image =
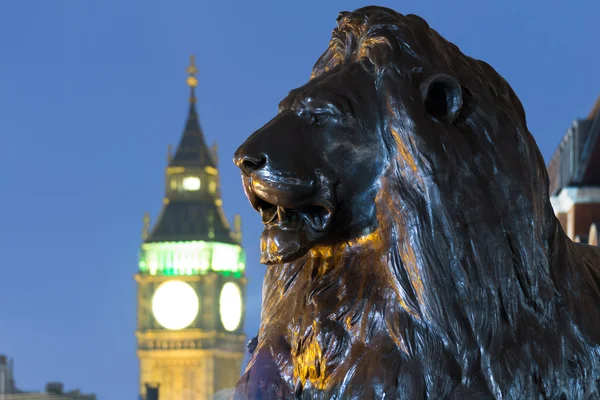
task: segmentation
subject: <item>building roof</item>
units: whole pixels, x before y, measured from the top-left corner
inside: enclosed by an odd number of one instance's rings
[[[167,195],[161,212],[153,228],[148,230],[144,239],[144,243],[180,241],[214,241],[224,243],[239,244],[239,237],[231,231],[221,206],[222,202],[220,198],[218,189],[210,190],[204,184],[201,190],[184,194],[167,188]],[[218,175],[216,158],[208,148],[199,121],[196,105],[195,89],[197,82],[195,76],[196,70],[192,56],[187,81],[191,91],[187,119],[184,130],[174,155],[169,161],[167,172],[167,178],[170,170],[205,178],[206,181],[218,182]]]
[[[596,186],[600,185],[600,115],[599,111],[600,101],[600,97],[594,107],[593,111],[588,118],[590,122],[589,133],[581,151],[579,164],[575,170],[574,176],[574,180],[583,186]]]
[[[548,166],[548,172],[550,180],[550,195],[557,195],[564,187],[573,186],[600,186],[600,96],[586,119],[576,119],[571,127],[565,134],[559,146],[553,155]]]
[[[599,96],[596,101],[589,114],[588,115],[587,119],[590,120],[592,120],[598,116],[599,113],[600,115],[600,96]]]

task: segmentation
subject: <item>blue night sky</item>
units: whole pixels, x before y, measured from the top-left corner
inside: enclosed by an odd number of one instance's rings
[[[209,145],[218,140],[224,207],[230,221],[237,212],[243,217],[249,290],[246,332],[254,336],[259,324],[261,280],[265,267],[258,263],[259,218],[246,200],[231,156],[241,142],[276,113],[278,101],[292,88],[304,84],[316,59],[325,49],[338,12],[371,4],[363,1],[314,0],[204,1],[31,0],[0,3],[0,131],[1,135],[0,180],[3,191],[0,201],[0,240],[2,277],[0,281],[0,352],[15,358],[17,386],[26,390],[41,389],[48,380],[62,380],[69,387],[97,393],[102,400],[135,399],[138,385],[134,330],[136,321],[135,273],[145,210],[155,218],[161,206],[168,143],[178,143],[186,117],[188,89],[185,80],[189,54],[195,53],[199,69],[198,110]],[[417,13],[469,55],[487,61],[510,82],[526,108],[530,128],[547,160],[574,117],[586,116],[600,92],[600,53],[597,48],[599,0],[581,0],[569,2],[531,0],[461,1],[380,1],[403,13]]]

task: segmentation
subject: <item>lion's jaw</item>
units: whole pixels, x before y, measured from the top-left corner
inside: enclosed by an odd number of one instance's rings
[[[302,180],[283,176],[266,168],[259,171],[254,171],[243,176],[244,188],[251,205],[260,213],[264,229],[260,239],[261,263],[268,265],[292,261],[304,255],[312,246],[327,234],[334,208],[333,202],[330,198],[329,183],[324,179],[320,178]]]

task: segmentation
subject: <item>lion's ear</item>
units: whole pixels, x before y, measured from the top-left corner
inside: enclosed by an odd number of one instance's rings
[[[422,91],[424,99],[424,106],[428,113],[438,119],[443,119],[451,123],[455,121],[459,115],[463,104],[463,95],[460,83],[454,78],[445,74],[438,74],[428,78],[422,85]]]

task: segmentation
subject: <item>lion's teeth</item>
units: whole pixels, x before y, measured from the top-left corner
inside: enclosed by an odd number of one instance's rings
[[[279,221],[284,221],[286,219],[285,210],[281,207],[277,207],[277,214]]]

